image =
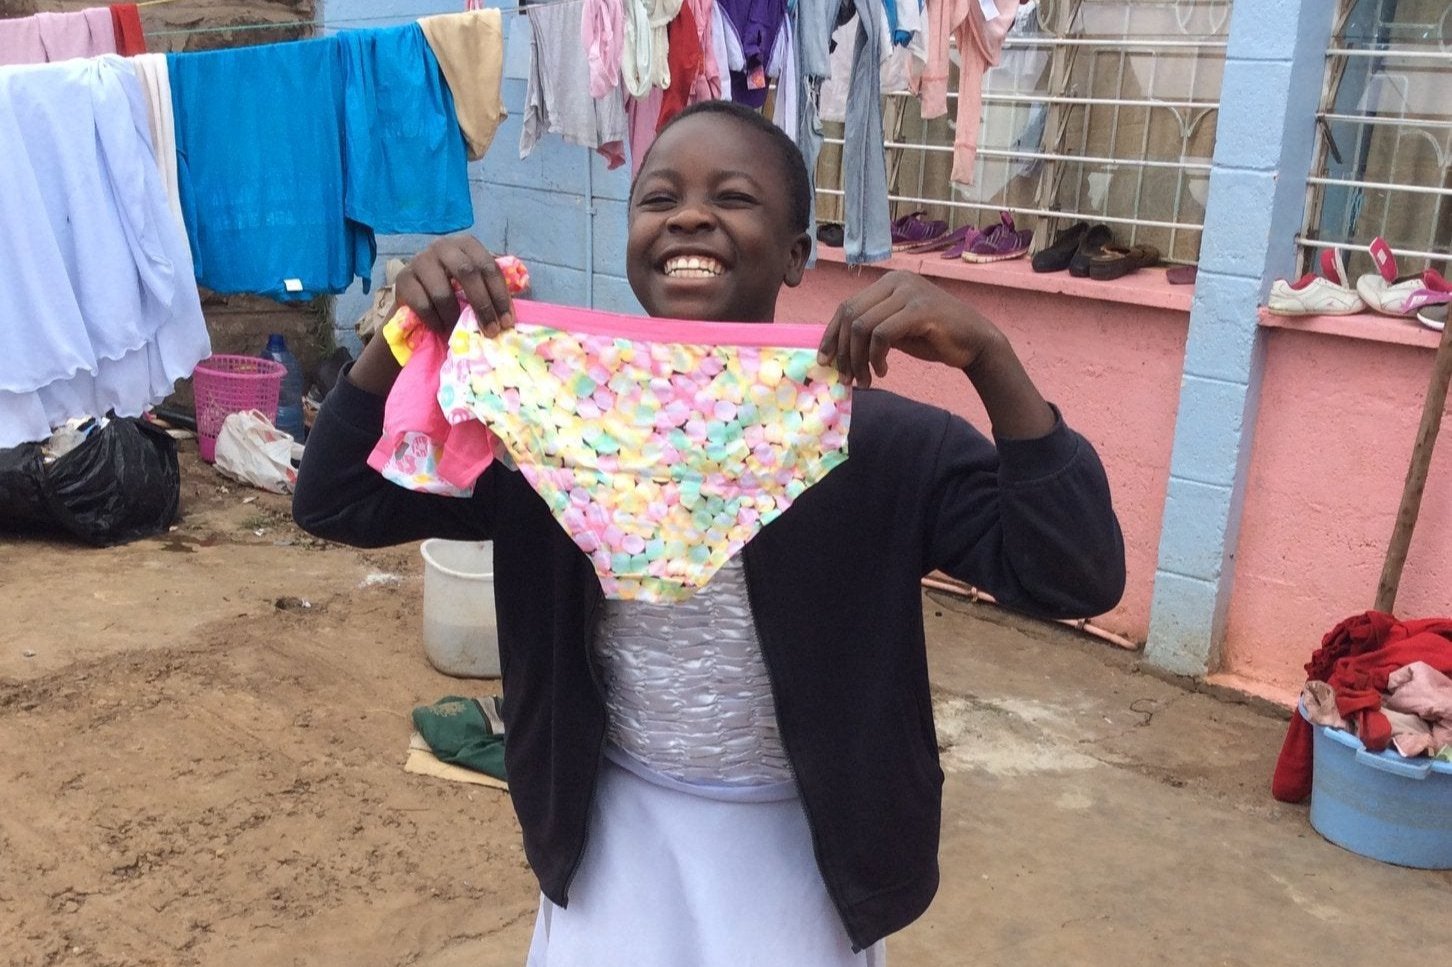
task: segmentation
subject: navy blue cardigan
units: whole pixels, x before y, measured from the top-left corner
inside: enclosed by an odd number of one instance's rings
[[[906,926],[927,908],[937,888],[942,777],[932,716],[919,580],[935,568],[988,591],[1006,606],[1044,617],[1088,617],[1113,608],[1124,589],[1123,543],[1102,465],[1090,444],[1061,421],[1042,439],[993,443],[957,416],[881,390],[854,392],[848,460],[807,491],[742,549],[749,599],[772,686],[782,738],[798,782],[821,875],[856,949]],[[521,475],[496,464],[484,473],[471,500],[420,494],[390,484],[365,464],[381,433],[383,401],[343,380],[328,398],[309,438],[293,501],[298,525],[318,536],[358,546],[383,546],[430,537],[493,540],[510,786],[529,861],[546,896],[563,907],[582,852],[605,733],[605,708],[592,668],[591,648],[603,597],[591,565]]]

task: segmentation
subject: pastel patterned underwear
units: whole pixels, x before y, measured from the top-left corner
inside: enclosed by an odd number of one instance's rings
[[[492,452],[507,454],[578,546],[590,556],[606,596],[614,599],[679,601],[701,587],[764,526],[784,512],[801,493],[846,459],[851,393],[834,368],[819,366],[814,358],[822,330],[817,326],[682,322],[638,318],[516,300],[517,327],[493,339],[483,335],[467,310],[454,331],[439,377],[438,405],[454,430],[481,421],[498,438]],[[450,464],[452,432],[441,448],[440,469]]]

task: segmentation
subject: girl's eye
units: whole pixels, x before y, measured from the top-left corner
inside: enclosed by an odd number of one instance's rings
[[[726,192],[720,195],[720,201],[731,204],[748,205],[753,204],[757,201],[752,195],[742,192]]]
[[[673,203],[673,198],[669,195],[661,192],[647,193],[639,199],[638,204],[643,207],[660,207]]]

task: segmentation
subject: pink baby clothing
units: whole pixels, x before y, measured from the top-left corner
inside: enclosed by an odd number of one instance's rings
[[[947,92],[949,76],[949,38],[954,38],[960,55],[959,85],[953,167],[950,178],[953,182],[966,185],[973,182],[981,113],[982,74],[999,62],[1003,43],[1015,19],[1020,0],[926,0],[925,18],[929,37],[928,61],[920,82],[921,115],[925,120],[947,114]],[[987,17],[988,9],[996,10],[996,16]]]
[[[464,497],[471,496],[474,483],[495,458],[496,437],[483,423],[472,421],[451,426],[439,404],[440,373],[448,354],[448,339],[428,329],[411,309],[403,308],[385,328],[382,338],[387,338],[403,366],[385,402],[383,434],[368,459],[368,465],[395,484],[417,491]]]

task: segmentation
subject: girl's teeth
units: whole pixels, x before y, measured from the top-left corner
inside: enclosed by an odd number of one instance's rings
[[[667,264],[665,270],[668,275],[679,278],[710,278],[719,275],[721,271],[720,265],[710,258],[689,257],[681,257],[672,260]]]

